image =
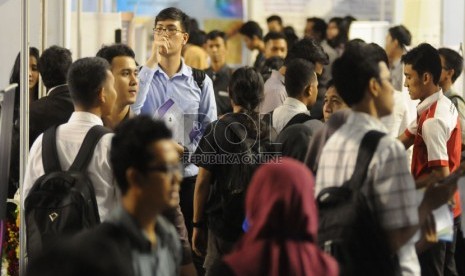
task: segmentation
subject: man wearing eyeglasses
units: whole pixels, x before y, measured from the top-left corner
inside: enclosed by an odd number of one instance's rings
[[[148,116],[137,116],[121,123],[116,129],[111,144],[110,160],[117,183],[122,195],[121,204],[113,210],[107,221],[92,230],[83,233],[75,238],[77,250],[88,248],[110,248],[109,255],[121,256],[120,265],[128,275],[142,276],[147,275],[179,275],[182,256],[182,250],[178,235],[174,227],[161,214],[164,210],[177,206],[179,201],[179,186],[182,179],[182,168],[179,155],[172,140],[172,133],[162,121],[156,121]]]
[[[154,39],[151,56],[140,70],[139,77],[139,93],[132,108],[135,114],[145,114],[162,119],[172,129],[174,141],[178,142],[177,150],[184,158],[184,178],[181,185],[180,202],[182,213],[178,210],[174,219],[179,233],[183,232],[182,228],[184,223],[183,214],[188,231],[192,234],[192,222],[193,194],[198,167],[189,162],[190,156],[196,149],[204,130],[209,123],[217,119],[217,111],[212,82],[207,75],[201,83],[197,83],[191,67],[187,66],[181,58],[181,52],[189,37],[189,17],[179,9],[170,7],[163,10],[156,16],[153,31]],[[187,265],[191,258],[186,254],[182,264]],[[185,241],[182,248],[186,249]]]

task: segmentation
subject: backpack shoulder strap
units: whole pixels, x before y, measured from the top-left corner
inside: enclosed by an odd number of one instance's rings
[[[366,133],[363,138],[361,142],[357,157],[355,169],[353,174],[349,181],[344,184],[349,188],[353,190],[359,190],[362,186],[364,182],[367,175],[368,167],[370,163],[378,145],[381,138],[385,136],[385,133],[378,131],[373,130]]]
[[[455,94],[452,94],[450,98],[451,100],[453,99],[457,99],[461,101],[461,102],[465,104],[465,100],[459,95],[454,93]]]
[[[53,172],[62,170],[59,162],[57,149],[56,138],[56,133],[57,125],[54,125],[46,130],[43,135],[42,144],[42,161],[44,169],[44,173],[47,174]]]
[[[203,87],[203,83],[206,76],[206,75],[205,71],[194,68],[192,68],[193,77],[199,88],[202,89]]]
[[[97,144],[100,140],[102,136],[106,134],[111,132],[110,130],[100,125],[96,125],[91,128],[86,135],[82,144],[74,161],[68,171],[84,171],[87,167],[94,153],[95,148]]]
[[[286,129],[286,128],[295,124],[299,124],[313,119],[314,118],[309,115],[304,113],[298,113],[290,119],[290,121],[286,124],[282,130]]]
[[[254,139],[250,139],[247,137],[247,133],[245,129],[244,128],[239,126],[239,122],[235,121],[230,117],[232,116],[225,116],[221,119],[223,120],[227,123],[233,133],[246,145],[248,149],[251,149],[254,145],[255,140]]]

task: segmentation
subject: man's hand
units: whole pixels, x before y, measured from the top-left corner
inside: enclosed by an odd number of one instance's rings
[[[207,238],[205,230],[201,228],[198,228],[194,227],[193,229],[192,242],[192,248],[195,253],[199,256],[205,256],[207,244],[206,239]]]
[[[163,53],[167,53],[169,49],[171,46],[169,40],[166,36],[162,35],[158,35],[160,36],[154,36],[154,40],[152,44],[151,56],[149,58],[146,63],[146,66],[152,69],[156,67],[161,59],[160,54]]]

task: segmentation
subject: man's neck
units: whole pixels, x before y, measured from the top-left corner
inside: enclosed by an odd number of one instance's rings
[[[420,100],[420,102],[422,102],[427,98],[436,93],[440,91],[442,89],[437,85],[432,85],[425,88],[425,89],[427,92],[423,95],[425,95],[423,99],[422,97]]]
[[[225,64],[225,62],[223,61],[219,61],[221,62],[212,62],[211,66],[213,70],[215,73],[220,71],[223,67]]]
[[[284,76],[285,76],[286,70],[286,66],[281,66],[279,70],[278,70],[281,75]]]
[[[74,110],[77,112],[86,112],[91,113],[99,117],[100,119],[102,116],[102,112],[100,107],[90,108],[91,109],[86,109],[80,106],[74,105]]]
[[[129,111],[130,107],[129,105],[115,105],[111,115],[107,116],[106,118],[102,118],[104,122],[106,127],[113,129],[120,123],[122,122],[127,115]]]
[[[138,226],[145,234],[152,244],[152,245],[156,245],[156,234],[155,230],[156,224],[156,219],[159,213],[152,208],[145,208],[136,202],[133,198],[126,195],[127,196],[123,196],[122,201],[123,208],[136,220]]]
[[[445,81],[445,82],[441,84],[441,88],[444,93],[450,91],[452,86],[452,82],[448,81]]]
[[[356,112],[366,113],[367,114],[375,118],[379,118],[378,119],[381,117],[378,111],[375,106],[374,101],[366,97],[368,97],[369,96],[365,96],[363,100],[357,104],[355,104],[352,106],[352,110]]]
[[[258,49],[260,53],[264,53],[265,49],[265,43],[261,40],[260,40],[257,45],[256,47],[257,51]]]
[[[163,56],[160,61],[160,66],[163,70],[168,76],[170,78],[174,75],[180,70],[181,66],[181,58],[180,53],[179,55],[167,56],[169,57]]]

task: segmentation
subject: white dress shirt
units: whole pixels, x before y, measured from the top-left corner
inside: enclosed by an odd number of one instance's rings
[[[287,97],[282,105],[276,108],[273,112],[273,119],[272,124],[278,134],[279,134],[286,125],[294,116],[298,114],[303,113],[310,115],[310,113],[306,105],[300,101],[296,99],[291,97]]]
[[[88,175],[94,186],[97,204],[101,221],[105,220],[110,211],[116,207],[119,197],[119,193],[116,188],[110,164],[110,156],[111,140],[114,134],[106,134],[101,139],[96,146],[91,160],[88,167]],[[66,124],[60,125],[57,129],[57,148],[60,165],[63,170],[68,170],[75,158],[89,129],[96,125],[103,125],[102,119],[92,113],[84,112],[73,112],[69,120]],[[21,201],[24,207],[24,201],[36,180],[44,174],[44,169],[42,161],[42,141],[43,133],[36,140],[31,148],[26,170]]]

